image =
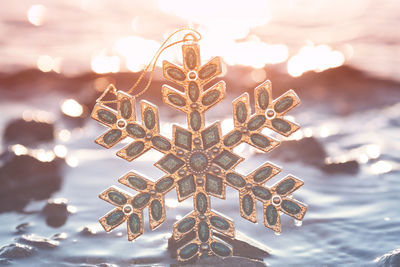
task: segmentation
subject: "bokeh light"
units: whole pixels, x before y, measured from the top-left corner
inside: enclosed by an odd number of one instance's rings
[[[29,22],[35,26],[40,26],[44,23],[46,12],[46,7],[42,5],[32,5],[27,12],[27,17]]]

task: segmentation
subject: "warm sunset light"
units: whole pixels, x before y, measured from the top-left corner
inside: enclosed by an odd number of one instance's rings
[[[79,117],[81,116],[83,112],[83,108],[76,100],[72,99],[66,99],[61,105],[61,109],[63,113],[71,117]]]
[[[42,5],[32,5],[27,12],[27,17],[29,22],[35,26],[41,26],[44,22],[45,17],[46,13],[46,7]]]
[[[91,67],[93,71],[100,74],[105,73],[114,73],[119,71],[120,67],[120,60],[118,56],[112,56],[98,55],[93,57],[91,63]]]

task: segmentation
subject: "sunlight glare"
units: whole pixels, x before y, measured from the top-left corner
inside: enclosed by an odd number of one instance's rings
[[[76,100],[72,99],[67,99],[62,103],[61,108],[62,112],[66,115],[72,117],[80,117],[83,113],[83,109],[82,105],[77,102]]]
[[[44,22],[44,18],[46,14],[46,7],[42,5],[32,5],[27,12],[27,16],[28,20],[32,25],[37,26],[41,26]]]
[[[120,65],[120,60],[118,56],[106,56],[102,54],[99,55],[95,56],[94,56],[91,61],[91,67],[94,72],[99,74],[108,73],[115,73],[119,71]]]

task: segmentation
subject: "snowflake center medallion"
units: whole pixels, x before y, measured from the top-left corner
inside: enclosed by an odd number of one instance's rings
[[[200,150],[194,150],[190,155],[188,161],[187,166],[193,173],[200,174],[206,172],[209,167],[210,162],[208,156],[204,151]]]

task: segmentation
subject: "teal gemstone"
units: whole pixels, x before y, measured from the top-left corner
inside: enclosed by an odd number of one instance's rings
[[[264,110],[267,109],[267,108],[269,104],[269,95],[267,90],[263,89],[262,89],[258,91],[258,95],[257,99],[259,107]]]
[[[284,195],[288,193],[293,189],[295,185],[295,181],[292,179],[288,179],[283,181],[277,186],[276,191],[279,195]]]
[[[151,108],[147,108],[143,113],[144,125],[145,123],[146,128],[151,130],[152,129],[155,127],[156,122],[155,118],[155,114],[153,110]]]
[[[170,173],[171,174],[175,173],[176,171],[182,167],[185,163],[185,162],[172,154],[169,154],[165,156],[160,160],[155,165]]]
[[[230,224],[229,223],[226,219],[216,216],[212,216],[210,219],[210,221],[211,225],[220,230],[225,231],[229,229],[230,228]]]
[[[185,52],[185,59],[186,65],[190,70],[194,69],[197,65],[197,58],[195,52],[192,48],[187,48]]]
[[[175,139],[174,137],[175,145],[177,146],[185,149],[190,151],[192,147],[192,133],[183,129],[179,128],[176,128],[175,131]]]
[[[286,96],[277,102],[274,106],[274,110],[278,113],[284,112],[286,110],[292,106],[293,102],[293,101],[292,97],[288,96]]]
[[[247,108],[244,102],[238,102],[235,107],[235,114],[236,118],[239,123],[244,123],[246,121],[247,117]]]
[[[247,128],[252,131],[257,130],[261,127],[262,127],[266,120],[265,116],[263,115],[257,115],[250,119],[247,125]]]
[[[115,124],[117,120],[117,117],[111,112],[107,110],[102,110],[102,109],[97,111],[97,116],[99,120],[105,123],[111,124]]]
[[[121,130],[117,129],[112,129],[103,136],[103,140],[105,144],[110,145],[114,144],[115,143],[121,138],[122,134]]]
[[[253,194],[257,197],[265,201],[270,199],[272,195],[268,189],[260,186],[254,186],[252,189]]]
[[[135,157],[139,155],[144,149],[145,147],[143,142],[141,141],[137,141],[133,143],[126,148],[126,153],[128,157]]]
[[[205,94],[202,99],[202,103],[203,105],[208,106],[213,104],[217,101],[220,96],[220,91],[216,90],[208,90]]]
[[[169,94],[167,97],[170,102],[176,106],[177,106],[181,107],[186,105],[186,101],[185,100],[182,96],[175,94]]]
[[[267,222],[270,226],[274,226],[277,222],[278,217],[278,213],[276,209],[273,205],[268,205],[265,210],[265,214]]]
[[[285,133],[290,131],[291,129],[291,125],[286,121],[282,119],[278,118],[274,119],[273,119],[271,123],[272,123],[273,129],[274,127],[277,131]]]
[[[134,138],[144,138],[146,134],[145,130],[140,126],[135,124],[129,124],[126,126],[126,130],[129,135]]]
[[[174,179],[170,177],[166,177],[157,182],[157,184],[155,186],[155,190],[160,193],[164,193],[165,192],[171,188],[174,182]]]
[[[192,102],[196,102],[199,96],[200,92],[199,93],[199,88],[196,82],[192,81],[191,81],[188,86],[188,93],[189,97]]]
[[[180,70],[176,68],[172,67],[169,67],[166,72],[168,75],[169,76],[174,79],[180,81],[184,81],[186,79],[186,75]]]
[[[269,139],[264,136],[260,134],[252,134],[250,137],[251,140],[253,144],[261,148],[265,148],[271,145]]]
[[[191,169],[196,173],[201,173],[205,171],[208,167],[209,163],[208,158],[206,154],[202,152],[194,152],[190,157],[188,162]]]
[[[207,242],[210,236],[208,224],[204,221],[200,221],[198,225],[198,238],[199,238],[201,242]]]
[[[219,256],[224,257],[226,257],[230,255],[231,253],[231,249],[227,246],[219,242],[215,242],[211,243],[211,248],[213,252]]]
[[[264,181],[268,178],[269,178],[272,173],[272,168],[268,166],[267,166],[260,169],[254,174],[253,179],[255,182],[260,183]]]
[[[161,150],[166,151],[170,150],[171,149],[171,145],[168,139],[165,138],[160,136],[156,136],[152,138],[151,141],[154,146],[155,147]]]
[[[140,218],[137,214],[133,213],[134,214],[131,214],[128,220],[128,224],[130,231],[134,234],[138,234],[141,230],[141,222]]]
[[[202,123],[202,121],[200,113],[196,110],[190,114],[190,125],[193,130],[196,131],[200,130]]]
[[[121,210],[117,210],[111,213],[106,217],[106,221],[107,225],[112,226],[118,225],[120,223],[124,220],[124,214]]]
[[[162,218],[163,212],[163,208],[160,201],[156,199],[157,200],[153,200],[150,205],[151,215],[153,219],[153,220],[158,221]]]
[[[230,169],[238,162],[240,158],[227,150],[223,150],[221,153],[214,158],[213,162],[219,166],[226,170]]]
[[[222,179],[218,177],[207,173],[206,176],[205,190],[209,193],[221,196],[223,192],[223,183]]]
[[[191,258],[198,253],[199,247],[200,246],[195,243],[192,243],[187,245],[180,250],[179,255],[183,260],[186,260]]]
[[[216,124],[202,131],[201,135],[203,144],[203,148],[206,150],[219,143],[220,139],[218,128],[218,124]]]
[[[226,173],[226,178],[227,182],[234,186],[241,188],[245,186],[246,185],[246,181],[239,175],[235,173],[228,173],[227,175]]]
[[[230,147],[236,144],[241,141],[242,137],[242,133],[239,131],[234,131],[226,136],[224,140],[224,145]]]
[[[140,193],[133,198],[132,202],[132,206],[137,209],[141,209],[145,207],[148,203],[150,199],[150,194],[146,193]]]
[[[127,200],[125,196],[119,192],[113,190],[108,192],[107,195],[109,199],[110,200],[114,203],[118,205],[122,205],[126,204]]]
[[[195,184],[193,175],[188,175],[177,182],[179,194],[181,198],[184,198],[191,195],[191,194],[195,192],[196,186]]]
[[[246,216],[250,216],[253,212],[253,209],[254,201],[251,195],[248,194],[244,196],[242,200],[242,209],[244,213]]]
[[[207,197],[206,195],[202,193],[198,193],[196,197],[196,208],[199,213],[203,214],[207,211],[208,207],[208,202]]]
[[[208,64],[199,71],[199,78],[204,80],[209,78],[216,73],[217,69],[217,65],[215,64]]]
[[[130,100],[127,98],[123,98],[121,101],[120,105],[120,109],[121,115],[124,119],[129,119],[131,117],[132,113],[132,108]]]
[[[128,176],[127,180],[134,189],[139,190],[145,190],[147,188],[147,184],[146,181],[139,177],[131,175],[132,176]]]
[[[196,222],[194,218],[190,217],[183,219],[180,223],[179,221],[177,228],[178,232],[183,233],[185,233],[189,231],[194,227]]]
[[[291,201],[287,200],[282,200],[281,206],[283,210],[293,215],[294,215],[298,214],[301,210],[300,206],[297,204]]]

